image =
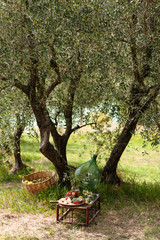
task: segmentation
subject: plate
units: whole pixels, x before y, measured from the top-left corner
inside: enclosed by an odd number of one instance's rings
[[[78,204],[72,203],[67,204],[62,201],[61,202],[61,198],[58,202],[60,204],[66,206],[72,206],[70,207],[77,206],[81,206],[85,204],[85,202],[83,200],[82,202]]]

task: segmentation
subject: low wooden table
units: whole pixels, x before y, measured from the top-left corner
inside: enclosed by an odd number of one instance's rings
[[[72,206],[63,205],[59,203],[57,203],[56,208],[56,219],[57,223],[62,222],[64,223],[85,225],[88,226],[95,218],[99,213],[100,211],[100,196],[98,193],[95,198],[90,204],[86,205],[86,204],[79,206],[78,205]]]

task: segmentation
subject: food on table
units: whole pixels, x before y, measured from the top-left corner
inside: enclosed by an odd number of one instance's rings
[[[65,195],[67,196],[71,196],[71,192],[69,192]]]
[[[72,204],[80,204],[84,203],[84,199],[82,198],[78,198],[64,197],[66,198],[61,198],[59,201],[60,203],[68,205],[67,204],[69,205]]]
[[[71,196],[69,197],[75,198],[79,196],[79,189],[72,187],[72,189],[68,192],[67,192],[66,196]]]
[[[88,205],[90,203],[87,201],[85,201],[85,204]]]
[[[83,201],[83,199],[79,198],[73,198],[72,201],[74,204],[81,204]]]
[[[91,204],[97,195],[98,194],[95,194],[89,191],[84,189],[83,192],[79,193],[79,191],[77,188],[78,192],[78,196],[77,197],[75,196],[76,188],[72,189],[68,192],[66,193],[66,197],[64,198],[62,198],[59,200],[60,202],[61,203],[70,205],[68,204],[80,204],[84,203],[88,205],[89,204]]]
[[[63,202],[67,199],[65,198],[61,198],[60,201]]]
[[[69,198],[61,198],[59,201],[64,204],[71,204],[72,202],[71,198],[67,197]]]

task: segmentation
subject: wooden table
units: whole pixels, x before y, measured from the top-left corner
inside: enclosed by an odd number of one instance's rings
[[[88,226],[95,218],[99,213],[100,211],[100,195],[98,194],[96,194],[95,198],[90,204],[86,205],[86,204],[79,206],[78,205],[72,206],[63,205],[59,203],[57,203],[56,208],[56,219],[57,223],[62,222],[64,223],[85,225]]]

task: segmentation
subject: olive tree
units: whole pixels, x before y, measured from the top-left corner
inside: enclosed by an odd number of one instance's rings
[[[68,140],[71,134],[82,126],[79,126],[74,116],[78,116],[77,111],[82,102],[82,97],[87,102],[91,102],[91,97],[90,90],[93,97],[98,96],[103,89],[98,80],[94,82],[94,88],[89,84],[96,76],[101,77],[101,70],[99,65],[96,66],[96,52],[97,54],[96,36],[94,30],[97,25],[96,12],[92,1],[83,1],[79,2],[62,0],[58,1],[47,0],[45,1],[29,1],[2,1],[2,11],[6,13],[3,15],[2,34],[2,43],[4,54],[2,57],[2,74],[1,81],[6,82],[17,88],[28,97],[33,112],[39,129],[41,142],[39,148],[42,154],[53,163],[59,176],[59,182],[63,180],[64,174],[68,172],[68,164],[66,154],[66,148]],[[63,134],[59,130],[59,120],[63,118]],[[54,144],[49,141],[52,137]],[[81,93],[86,90],[86,94]]]
[[[148,0],[136,1],[128,1],[122,1],[110,2],[110,11],[112,11],[112,16],[109,23],[107,23],[106,34],[111,37],[106,37],[106,44],[110,45],[111,49],[110,54],[106,53],[106,57],[110,59],[110,76],[113,93],[112,98],[113,99],[112,104],[106,101],[106,106],[117,111],[117,115],[123,127],[115,145],[112,150],[109,158],[102,172],[102,181],[117,182],[121,182],[116,172],[118,162],[136,129],[137,123],[150,127],[154,125],[154,129],[158,134],[159,130],[159,111],[160,71],[159,52],[160,48],[159,41],[159,32],[160,26],[159,13],[160,4],[157,0],[152,1]],[[104,12],[105,10],[106,4],[104,4]]]
[[[26,97],[22,95],[21,99],[17,96],[19,92],[18,89],[9,88],[9,86],[6,87],[8,88],[1,90],[0,95],[0,137],[1,135],[0,141],[0,145],[2,149],[5,153],[9,154],[13,153],[14,155],[14,164],[12,169],[11,170],[12,173],[16,173],[17,171],[21,170],[27,166],[22,160],[21,157],[21,148],[20,144],[22,133],[23,135],[24,130],[27,125],[31,125],[33,124],[32,113],[29,103]]]

